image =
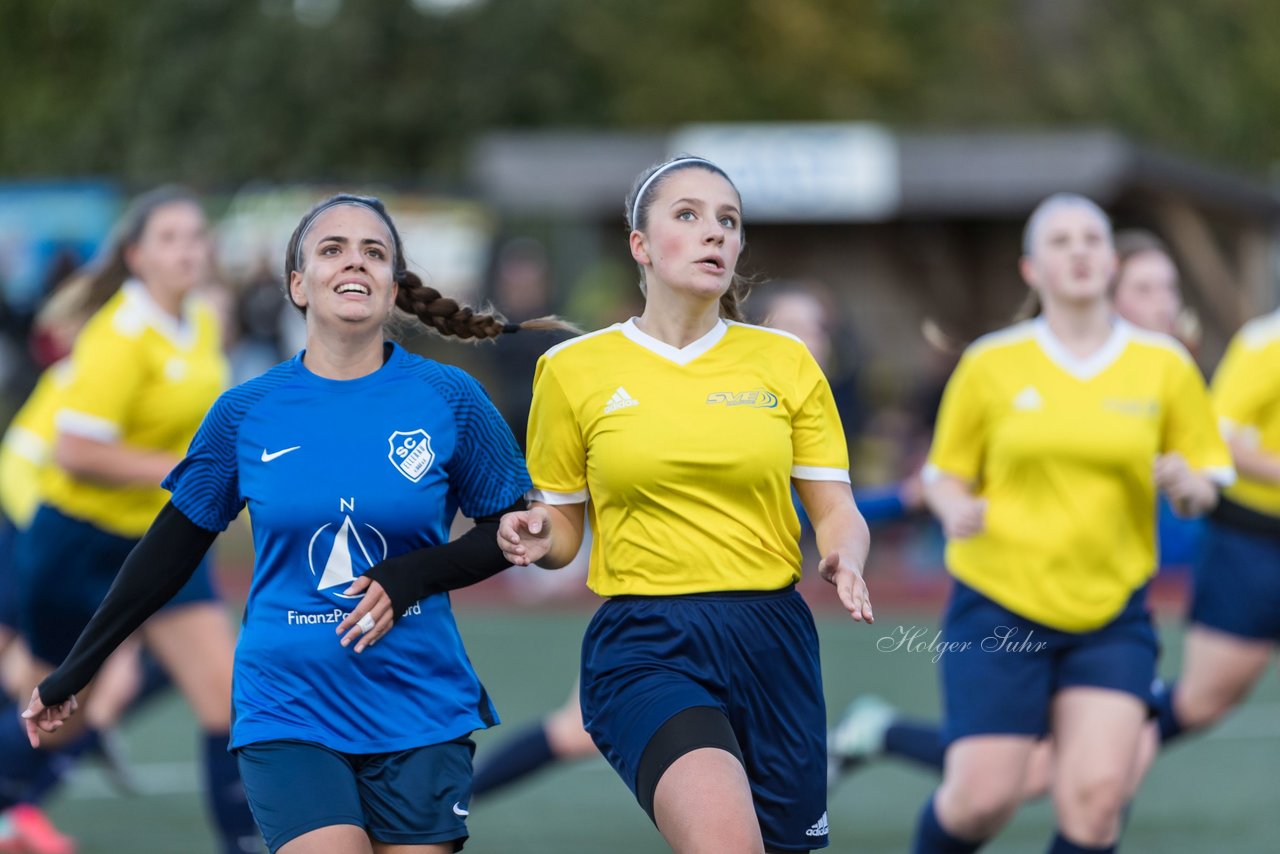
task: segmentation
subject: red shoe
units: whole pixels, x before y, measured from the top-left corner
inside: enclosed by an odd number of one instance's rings
[[[76,854],[76,843],[74,839],[60,832],[39,808],[31,804],[18,804],[7,811],[6,815],[11,823],[14,834],[22,847],[18,849],[26,854]]]
[[[17,834],[7,810],[0,814],[0,854],[25,854],[26,848]]]

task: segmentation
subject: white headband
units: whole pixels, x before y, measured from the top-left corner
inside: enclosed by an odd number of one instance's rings
[[[641,185],[635,196],[631,212],[631,224],[633,228],[639,228],[638,214],[641,202],[645,193],[654,181],[665,172],[675,167],[690,164],[703,164],[718,172],[718,167],[706,159],[698,157],[681,157],[668,162],[657,168]]]
[[[295,248],[294,269],[302,270],[303,243],[319,215],[332,208],[340,206],[355,206],[362,207],[372,212],[387,225],[389,231],[394,237],[395,231],[387,215],[381,212],[372,204],[370,200],[359,197],[346,195],[332,199],[316,208],[308,214],[306,221],[300,232],[297,244]]]

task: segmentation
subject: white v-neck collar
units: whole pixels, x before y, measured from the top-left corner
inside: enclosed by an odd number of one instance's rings
[[[716,323],[706,334],[682,348],[677,348],[643,332],[636,323],[637,318],[633,317],[620,325],[621,331],[629,340],[661,357],[681,366],[685,366],[714,347],[727,334],[728,326],[723,319],[718,319]]]
[[[1112,317],[1112,330],[1108,338],[1099,349],[1087,357],[1080,357],[1072,353],[1051,331],[1046,320],[1041,316],[1032,321],[1035,339],[1048,358],[1056,365],[1081,381],[1094,378],[1115,362],[1123,352],[1133,336],[1133,329],[1130,324],[1117,316]]]
[[[190,302],[184,298],[181,321],[168,313],[157,303],[143,284],[135,279],[128,279],[122,286],[126,299],[130,301],[146,322],[167,338],[180,349],[190,349],[195,340],[195,326],[190,315]]]

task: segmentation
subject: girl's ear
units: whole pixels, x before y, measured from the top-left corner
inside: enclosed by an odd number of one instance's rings
[[[640,265],[650,265],[651,263],[647,247],[647,241],[643,233],[638,230],[633,229],[630,234],[629,239],[629,245],[633,259]]]

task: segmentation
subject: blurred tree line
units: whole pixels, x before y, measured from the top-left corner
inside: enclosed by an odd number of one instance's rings
[[[137,184],[176,179],[207,188],[252,180],[447,181],[462,174],[468,140],[493,128],[579,127],[656,129],[691,121],[778,120],[878,120],[900,129],[1106,125],[1152,145],[1258,171],[1277,157],[1280,113],[1280,3],[1267,0],[815,0],[290,0],[0,0],[0,174],[11,176],[109,175]]]

